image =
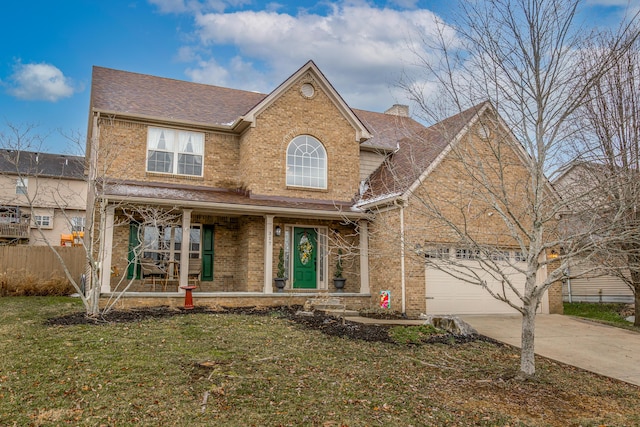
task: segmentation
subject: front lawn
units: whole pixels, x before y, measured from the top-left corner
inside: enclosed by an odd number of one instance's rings
[[[363,341],[328,335],[302,326],[276,313],[257,315],[218,313],[194,313],[144,319],[132,322],[91,325],[47,326],[46,319],[81,310],[79,301],[69,298],[35,297],[0,298],[0,425],[161,426],[454,426],[555,426],[640,425],[640,388],[542,359],[537,359],[538,379],[525,382],[512,379],[519,362],[517,349],[484,341],[418,345]]]

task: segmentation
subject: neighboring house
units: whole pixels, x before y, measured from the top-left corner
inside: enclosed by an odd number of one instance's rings
[[[84,173],[84,157],[3,149],[0,152],[0,244],[19,244],[44,245],[47,241],[56,246],[61,245],[61,236],[84,232],[87,188]]]
[[[381,291],[391,290],[391,308],[412,315],[434,311],[424,292],[432,284],[423,277],[403,275],[403,255],[398,239],[382,239],[368,231],[380,228],[379,217],[411,213],[392,201],[408,191],[421,175],[405,174],[392,193],[381,179],[383,171],[422,142],[428,145],[412,154],[422,156],[419,165],[423,170],[436,166],[435,180],[447,174],[440,157],[454,140],[409,118],[407,107],[395,105],[384,114],[351,109],[311,60],[268,95],[95,67],[93,72],[87,150],[91,176],[102,184],[94,205],[101,206],[105,218],[95,220],[99,227],[101,273],[101,291],[108,294],[122,288],[120,273],[134,283],[124,299],[142,304],[140,297],[175,297],[178,302],[182,291],[177,285],[187,285],[190,258],[201,265],[198,301],[202,304],[261,305],[303,302],[307,298],[335,292],[332,282],[338,250],[342,249],[344,276],[347,280],[344,292],[339,294],[349,307],[378,306]],[[129,206],[159,206],[180,214],[179,223],[140,226]],[[502,304],[494,304],[488,294],[472,294],[481,301],[473,306],[457,304],[459,294],[448,293],[450,312],[503,312]],[[490,106],[486,104],[443,121],[453,136],[473,126],[474,120]],[[166,269],[162,293],[151,294],[148,284],[139,257]],[[276,292],[273,285],[280,249],[284,248],[284,264],[288,280],[284,294]],[[142,244],[144,251],[137,259],[132,249]],[[558,309],[545,298],[544,311]],[[416,160],[406,155],[403,162]]]
[[[568,278],[563,282],[563,300],[569,302],[625,302],[630,303],[634,302],[634,295],[632,289],[621,278],[605,273],[592,262],[581,260],[571,260],[567,274]],[[563,167],[557,177],[553,180],[553,184],[557,191],[567,199],[580,201],[587,199],[581,204],[588,204],[582,209],[588,211],[592,209],[589,205],[591,199],[596,196],[592,190],[595,186],[595,177],[600,175],[601,166],[594,163],[576,161],[568,164]]]

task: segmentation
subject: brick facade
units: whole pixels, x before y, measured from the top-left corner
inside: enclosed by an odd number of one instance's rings
[[[359,144],[355,139],[355,131],[324,92],[319,89],[319,84],[308,75],[295,82],[273,103],[258,116],[255,127],[249,129],[241,138],[241,161],[240,165],[243,187],[256,194],[284,196],[288,197],[344,201],[350,201],[357,192],[359,183]],[[311,135],[323,144],[327,153],[327,173],[328,181],[326,190],[305,190],[286,186],[286,153],[289,143],[298,135]],[[315,95],[309,99],[301,95],[300,88],[304,83],[312,83],[316,89]]]
[[[473,129],[469,133],[469,138],[462,141],[456,148],[446,155],[434,170],[422,181],[402,207],[395,207],[378,213],[372,226],[370,251],[371,255],[372,295],[377,295],[382,290],[391,290],[392,309],[400,311],[402,278],[401,267],[404,261],[404,270],[406,314],[416,316],[426,311],[425,263],[422,255],[416,254],[416,245],[430,247],[440,245],[455,246],[460,244],[460,234],[453,231],[452,224],[461,227],[479,243],[509,250],[518,250],[519,246],[501,218],[489,204],[486,192],[477,181],[481,179],[496,190],[505,188],[512,203],[510,208],[525,218],[528,198],[528,176],[516,151],[507,147],[496,148],[495,144],[479,139]],[[548,291],[550,313],[562,313],[561,284],[555,283]],[[404,260],[402,259],[402,249],[400,222],[404,223]],[[500,162],[505,166],[501,180],[496,172],[498,168],[498,151]],[[483,170],[471,178],[472,169],[475,165]]]
[[[295,74],[272,94],[259,100],[254,94],[233,92],[233,96],[247,97],[246,108],[230,121],[197,122],[189,117],[176,118],[164,105],[154,105],[150,113],[103,115],[98,119],[99,143],[92,162],[99,177],[109,180],[123,180],[154,189],[153,197],[131,197],[141,203],[175,204],[164,199],[164,189],[183,189],[186,195],[195,188],[212,192],[224,189],[243,195],[246,205],[239,206],[235,200],[213,203],[185,198],[175,209],[189,208],[192,223],[213,227],[213,281],[202,281],[198,292],[224,292],[253,293],[240,300],[230,296],[223,301],[231,305],[271,304],[283,297],[261,298],[254,295],[265,290],[265,273],[270,267],[274,276],[277,269],[279,249],[285,245],[285,236],[296,227],[316,228],[324,245],[318,264],[320,283],[316,292],[333,291],[333,276],[338,248],[342,248],[346,293],[357,294],[366,280],[360,256],[361,243],[356,222],[366,216],[348,208],[357,200],[360,189],[360,135],[367,134],[365,127],[313,65]],[[447,155],[425,179],[402,208],[395,206],[375,211],[375,217],[369,217],[368,267],[370,295],[353,299],[353,305],[378,307],[380,290],[391,290],[392,310],[402,310],[403,277],[407,315],[416,315],[425,311],[425,270],[423,261],[414,250],[416,244],[457,242],[459,237],[448,231],[444,220],[466,225],[476,239],[484,243],[509,248],[517,246],[504,224],[478,196],[480,189],[469,175],[465,162],[472,158],[487,171],[490,181],[500,178],[489,166],[497,148],[477,136],[472,128],[470,141]],[[198,177],[146,172],[147,136],[149,126],[186,130],[204,133],[203,176]],[[287,147],[294,137],[310,134],[324,145],[327,157],[327,189],[288,187],[286,183]],[[504,178],[510,193],[523,196],[521,214],[525,215],[526,193],[520,185],[528,181],[519,156],[511,149],[499,153],[506,165]],[[116,212],[113,232],[112,265],[118,272],[126,272],[130,225]],[[395,151],[397,141],[383,140],[392,134],[406,139],[404,132],[390,132],[388,115],[380,120],[386,127],[375,137],[375,143],[385,147],[380,153],[381,157]],[[555,286],[549,291],[551,310],[557,310],[556,290]],[[278,237],[266,226],[271,219],[284,232]],[[157,111],[165,111],[167,120],[147,120],[140,117],[157,117]],[[427,199],[440,210],[437,216],[424,207]],[[147,300],[127,299],[122,304],[147,304]],[[367,127],[374,127],[375,113],[368,113]],[[231,109],[242,100],[227,98]],[[115,81],[137,77],[117,74]],[[313,85],[313,94],[303,91],[302,86]],[[111,290],[115,289],[118,277],[111,277]],[[273,239],[271,248],[264,247],[267,239]],[[233,124],[246,119],[250,117],[251,123]],[[259,203],[255,200],[271,200],[273,204]],[[204,105],[218,102],[203,98]],[[165,81],[157,84],[174,85],[175,81]],[[270,265],[264,262],[271,249]],[[143,290],[139,282],[131,290]],[[406,233],[401,241],[401,222]],[[119,96],[107,91],[103,96]],[[312,209],[317,209],[324,215],[318,216]],[[218,89],[201,87],[208,92]],[[169,298],[173,306],[178,300]],[[414,122],[413,127],[425,128]]]

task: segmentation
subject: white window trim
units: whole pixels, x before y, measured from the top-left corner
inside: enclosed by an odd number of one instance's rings
[[[33,218],[33,223],[32,227],[34,228],[51,229],[53,228],[53,216],[51,215],[34,215]],[[46,220],[46,224],[44,223]]]
[[[292,139],[288,145],[285,153],[286,157],[286,176],[285,178],[287,187],[300,188],[312,189],[319,190],[326,190],[328,187],[328,158],[326,149],[323,143],[316,138],[310,135],[302,134],[304,135],[299,135]],[[300,138],[308,138],[318,143],[319,147],[322,151],[324,158],[322,159],[324,163],[322,171],[322,176],[319,178],[323,181],[323,186],[308,185],[290,184],[289,181],[289,177],[296,177],[290,173],[289,155],[289,151],[291,148],[293,143]]]
[[[204,171],[204,154],[205,134],[201,132],[188,131],[176,129],[155,127],[150,126],[147,130],[147,141],[145,161],[145,170],[149,173],[167,175],[173,175],[189,177],[203,177]],[[150,151],[169,153],[173,154],[171,172],[166,172],[149,170],[149,155]],[[178,173],[178,168],[179,156],[182,154],[200,156],[201,160],[201,169],[199,175],[191,174]],[[166,149],[152,148],[152,134],[156,129],[172,136],[170,143],[171,147]],[[199,136],[200,144],[196,144],[195,148],[195,152],[180,151],[183,144],[183,138],[189,135]]]

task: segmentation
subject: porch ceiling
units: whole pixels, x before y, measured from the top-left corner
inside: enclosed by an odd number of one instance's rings
[[[252,195],[251,193],[218,188],[195,186],[175,185],[163,183],[151,183],[132,181],[103,183],[102,196],[110,200],[123,202],[165,205],[175,205],[185,208],[196,208],[228,214],[263,214],[286,215],[292,217],[350,218],[355,219],[366,218],[367,214],[355,207],[351,203],[328,200],[321,200],[290,198],[274,196]]]

